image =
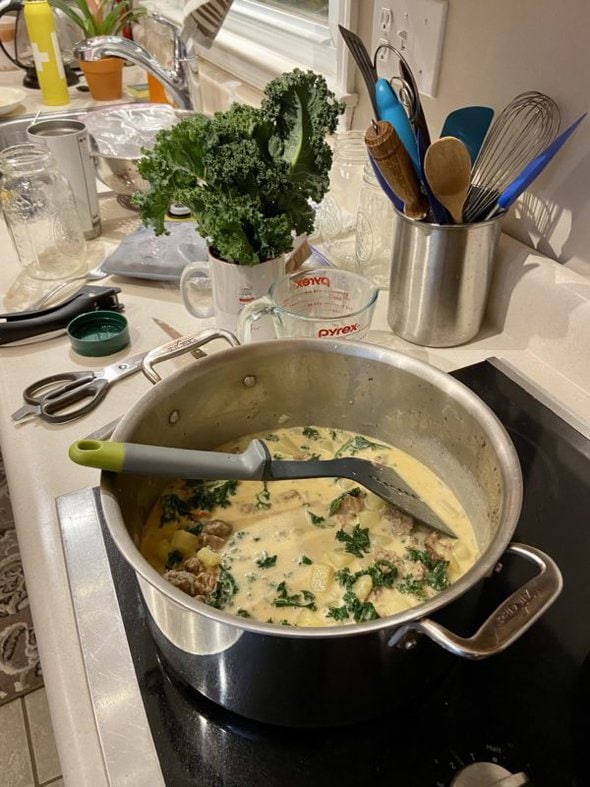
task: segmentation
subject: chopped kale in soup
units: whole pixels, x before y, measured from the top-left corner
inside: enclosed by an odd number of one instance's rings
[[[412,518],[349,479],[324,478],[288,481],[174,481],[165,488],[147,520],[139,548],[148,561],[171,583],[201,602],[239,616],[280,625],[323,626],[356,623],[389,616],[433,597],[465,573],[479,557],[473,530],[457,498],[435,474],[414,458],[396,448],[343,430],[305,425],[248,436],[218,450],[235,452],[244,450],[254,437],[266,441],[274,458],[305,460],[313,458],[326,459],[353,455],[393,467],[459,537],[454,540],[414,522]]]

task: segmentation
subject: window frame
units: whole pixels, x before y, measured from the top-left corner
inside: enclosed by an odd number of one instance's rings
[[[262,8],[251,0],[235,0],[213,44],[208,48],[195,43],[194,50],[200,60],[207,61],[236,79],[260,90],[273,78],[296,67],[307,68],[324,74],[329,86],[347,107],[341,126],[350,127],[353,109],[359,99],[355,91],[354,63],[338,29],[339,24],[355,31],[359,0],[329,0],[328,25],[329,36],[323,25],[301,16],[294,22],[295,14],[283,9],[268,7]],[[143,0],[142,4],[149,10],[161,14],[180,26],[183,18],[182,0]],[[307,48],[311,55],[307,58],[303,56]]]

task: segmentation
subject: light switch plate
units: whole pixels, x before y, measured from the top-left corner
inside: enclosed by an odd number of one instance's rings
[[[437,95],[439,71],[444,39],[444,33],[449,0],[377,0],[374,11],[372,50],[373,55],[381,44],[388,43],[400,52],[412,70],[420,93],[433,97]],[[380,48],[377,60],[378,75],[387,78],[399,75],[398,59],[394,53],[385,48]]]

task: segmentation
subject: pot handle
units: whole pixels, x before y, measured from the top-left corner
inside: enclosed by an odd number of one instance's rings
[[[142,361],[142,372],[154,385],[160,381],[162,377],[152,368],[155,364],[181,355],[188,352],[193,352],[198,348],[216,339],[223,339],[232,347],[240,345],[237,339],[230,331],[219,329],[209,329],[198,334],[194,334],[181,337],[148,352]]]
[[[559,595],[563,586],[562,575],[557,565],[547,554],[533,547],[511,542],[506,551],[520,556],[536,564],[540,569],[538,574],[519,588],[508,598],[500,604],[474,635],[468,638],[462,638],[429,618],[419,620],[405,628],[405,632],[411,630],[424,634],[445,649],[461,657],[478,660],[500,653],[515,641],[543,614]],[[401,638],[395,634],[388,644],[393,645]]]

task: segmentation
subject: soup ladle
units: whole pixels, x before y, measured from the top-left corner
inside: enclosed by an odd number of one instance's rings
[[[451,537],[457,536],[445,523],[392,468],[356,457],[345,457],[327,460],[274,460],[263,440],[254,439],[242,453],[229,453],[86,439],[71,444],[69,451],[69,458],[78,464],[114,472],[175,478],[206,480],[256,480],[267,481],[304,479],[324,477],[342,477],[356,481],[382,499],[408,514],[420,523]]]

